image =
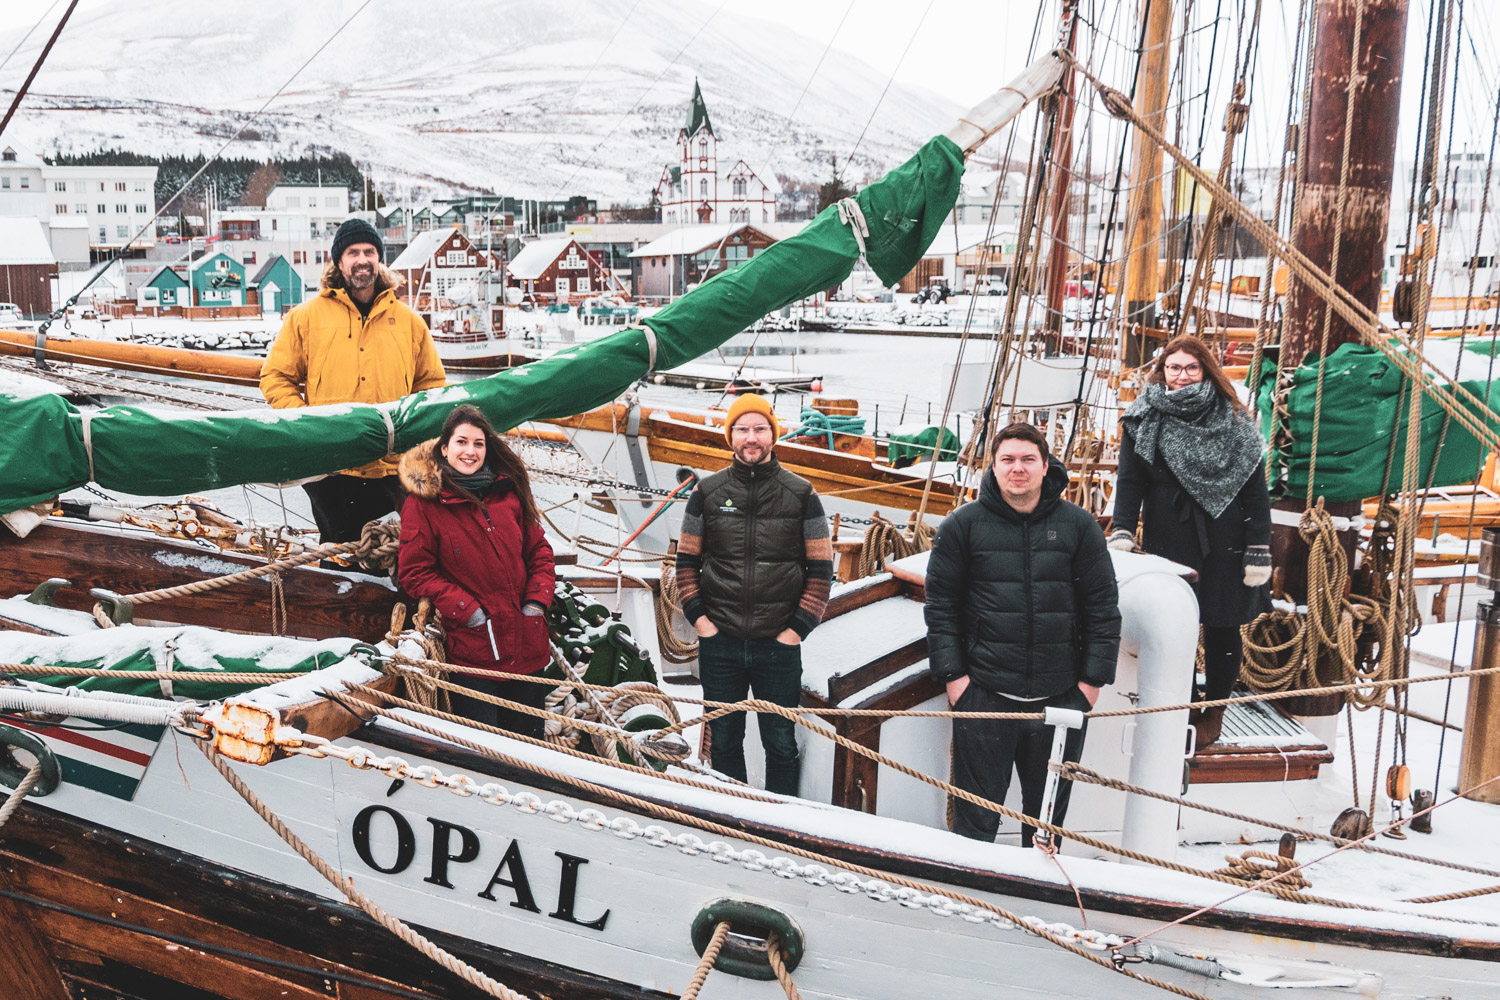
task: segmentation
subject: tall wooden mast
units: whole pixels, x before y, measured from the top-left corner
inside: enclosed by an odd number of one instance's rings
[[[1297,225],[1292,236],[1296,247],[1317,266],[1332,273],[1336,234],[1340,232],[1336,281],[1372,310],[1378,310],[1392,187],[1409,0],[1364,0],[1355,86],[1349,86],[1358,4],[1353,0],[1318,0],[1315,11],[1315,42],[1310,65],[1313,75],[1310,105],[1304,113],[1305,151],[1297,167]],[[1290,284],[1281,365],[1299,365],[1308,353],[1321,351],[1325,316],[1324,301],[1294,278]],[[1328,325],[1328,349],[1359,339],[1355,329],[1334,313]],[[1347,145],[1349,160],[1344,184],[1345,125],[1351,100],[1354,129]],[[1344,191],[1342,226],[1338,226],[1340,190]]]
[[[1363,12],[1357,0],[1316,0],[1311,65],[1310,104],[1304,111],[1296,185],[1297,222],[1292,238],[1298,249],[1372,310],[1378,311],[1384,252],[1392,190],[1409,0],[1363,0]],[[1322,353],[1325,334],[1327,351],[1359,338],[1356,329],[1325,308],[1324,300],[1295,278],[1290,285],[1280,359],[1282,368],[1299,366],[1309,353]],[[1294,527],[1279,523],[1273,533],[1274,560],[1284,571],[1283,589],[1301,601],[1306,599],[1308,551]],[[1287,709],[1301,715],[1335,715],[1343,706],[1342,695],[1321,695],[1293,699]],[[1339,683],[1339,670],[1324,657],[1317,666],[1320,684]],[[1353,517],[1361,511],[1359,502],[1328,504],[1334,517]],[[1356,528],[1344,527],[1339,537],[1350,560],[1359,535]],[[1306,500],[1300,497],[1275,504],[1278,511],[1301,512]],[[1357,67],[1351,83],[1351,66]]]
[[[1160,282],[1158,264],[1163,206],[1160,178],[1162,158],[1160,149],[1145,134],[1136,134],[1130,178],[1132,186],[1125,225],[1130,236],[1122,298],[1126,305],[1124,365],[1137,368],[1149,355],[1144,336],[1136,332],[1142,327],[1155,327],[1157,322],[1155,302]],[[1143,118],[1165,133],[1165,110],[1169,79],[1169,47],[1173,0],[1143,0],[1145,25],[1144,48],[1139,64],[1136,86],[1136,105]]]
[[[1073,128],[1076,106],[1074,73],[1069,70],[1057,95],[1059,103],[1052,143],[1055,176],[1051,200],[1051,223],[1052,245],[1048,275],[1046,328],[1049,349],[1054,350],[1060,347],[1066,286],[1067,269],[1070,253],[1068,244],[1072,181]],[[1077,23],[1076,12],[1077,0],[1065,0],[1063,7],[1062,45],[1071,53],[1075,49]]]

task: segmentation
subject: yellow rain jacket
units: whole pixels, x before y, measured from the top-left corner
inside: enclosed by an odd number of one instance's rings
[[[445,385],[446,375],[425,322],[412,310],[397,300],[393,290],[382,291],[373,302],[368,320],[362,320],[358,309],[344,289],[323,289],[318,296],[291,310],[261,369],[260,390],[274,409],[353,402],[370,403],[390,402],[415,392]],[[368,479],[398,474],[397,460],[387,458],[345,473]]]

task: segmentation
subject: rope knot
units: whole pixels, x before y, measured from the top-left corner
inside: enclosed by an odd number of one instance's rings
[[[1243,132],[1248,122],[1249,104],[1236,100],[1228,105],[1225,116],[1223,131],[1231,135],[1237,135]]]
[[[1105,106],[1112,116],[1129,121],[1133,115],[1133,110],[1130,99],[1127,95],[1118,90],[1099,83],[1096,87]]]
[[[841,223],[849,226],[858,248],[860,257],[864,258],[866,254],[866,239],[869,235],[869,228],[861,207],[853,197],[846,197],[835,204]]]

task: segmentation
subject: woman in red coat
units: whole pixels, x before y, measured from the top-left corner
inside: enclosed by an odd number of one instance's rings
[[[410,449],[400,460],[400,477],[408,495],[402,510],[398,578],[402,589],[414,598],[430,597],[446,628],[448,661],[508,674],[536,674],[550,663],[550,650],[546,614],[553,596],[555,577],[553,552],[543,533],[525,467],[476,408],[459,405],[447,419],[439,437]],[[536,738],[542,737],[544,719],[457,694],[452,696],[455,714]],[[549,688],[540,684],[456,674],[455,678],[472,689],[540,708]]]

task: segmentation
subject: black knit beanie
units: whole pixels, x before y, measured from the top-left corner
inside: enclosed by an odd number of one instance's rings
[[[369,222],[358,218],[350,218],[340,225],[335,235],[332,250],[334,263],[341,259],[344,250],[353,245],[366,243],[372,244],[384,260],[384,245],[379,233]]]

